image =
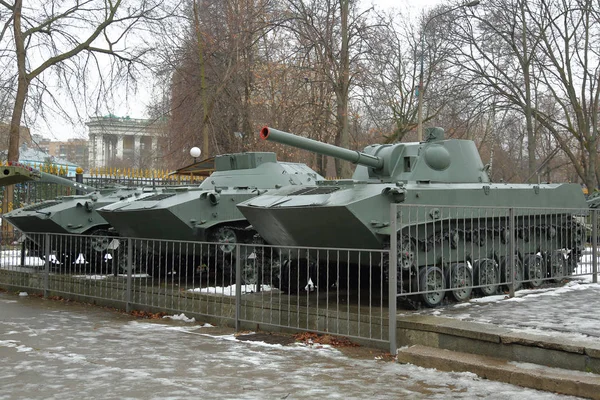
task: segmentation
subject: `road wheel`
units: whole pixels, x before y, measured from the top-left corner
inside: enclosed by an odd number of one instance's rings
[[[476,260],[473,265],[474,277],[474,282],[475,286],[481,286],[476,289],[483,295],[487,296],[496,294],[498,290],[498,285],[500,281],[499,271],[497,263],[491,259],[482,259],[480,260]]]
[[[446,280],[449,289],[452,289],[451,294],[454,299],[458,302],[461,302],[469,300],[472,292],[473,278],[471,270],[466,263],[456,263],[449,268],[446,275]]]
[[[514,255],[514,291],[521,289],[523,285],[524,275],[523,266],[518,255]],[[511,282],[509,259],[508,257],[501,257],[501,261],[500,265],[501,269],[501,279],[505,285],[505,289],[509,290],[508,289]]]
[[[525,278],[529,281],[527,283],[529,287],[536,288],[542,285],[546,276],[546,269],[544,264],[543,259],[540,255],[530,254],[525,257],[524,262],[524,266]]]
[[[235,252],[236,245],[239,240],[237,232],[231,227],[224,226],[217,229],[212,236],[212,241],[216,242],[217,249],[218,253],[222,254],[229,255]]]
[[[554,282],[559,282],[565,277],[566,273],[566,261],[562,251],[561,250],[557,250],[547,255],[547,259],[546,261],[547,267],[550,272],[550,276]]]
[[[424,302],[426,306],[432,308],[437,306],[441,303],[445,296],[445,292],[444,290],[446,286],[445,279],[441,269],[437,267],[421,267],[418,277],[418,291],[425,292],[420,294],[420,299]]]

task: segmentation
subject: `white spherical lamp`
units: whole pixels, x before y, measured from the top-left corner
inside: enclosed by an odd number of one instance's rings
[[[190,150],[190,154],[194,159],[195,161],[199,156],[200,158],[201,153],[201,149],[197,147],[192,147]]]

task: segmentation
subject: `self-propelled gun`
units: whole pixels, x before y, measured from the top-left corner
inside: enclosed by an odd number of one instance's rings
[[[571,214],[588,206],[578,184],[527,184],[491,183],[474,142],[469,140],[445,139],[442,128],[428,128],[425,141],[418,143],[403,143],[366,146],[363,152],[346,149],[265,127],[260,132],[261,138],[349,161],[357,165],[352,179],[316,182],[313,186],[280,188],[239,204],[238,208],[267,243],[278,246],[298,246],[355,249],[389,249],[392,235],[397,239],[398,293],[423,292],[422,299],[429,307],[441,303],[448,289],[459,301],[471,293],[459,288],[466,283],[478,285],[484,294],[494,293],[499,284],[512,280],[508,274],[509,260],[513,256],[517,278],[537,284],[543,279],[575,265],[581,253],[583,231]],[[313,257],[327,257],[327,265],[332,265],[332,253],[346,258],[347,252],[314,252]],[[355,265],[373,261],[367,256],[344,260]],[[298,276],[303,280],[302,271],[281,271],[282,276]],[[293,292],[293,287],[282,279],[281,289]],[[392,203],[396,205],[394,224],[390,218]],[[329,284],[337,278],[334,271],[328,271]],[[511,257],[511,235],[514,231],[514,253]],[[294,268],[294,263],[283,263],[282,268]],[[515,223],[513,229],[509,229],[512,212]]]

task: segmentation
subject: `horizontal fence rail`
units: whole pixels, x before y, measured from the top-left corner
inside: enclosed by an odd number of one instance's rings
[[[99,189],[107,187],[123,186],[126,187],[151,187],[174,186],[199,185],[202,181],[204,177],[176,175],[170,175],[163,174],[155,176],[151,175],[121,175],[116,173],[113,175],[107,174],[89,175],[83,176],[82,184]],[[37,181],[30,181],[13,185],[12,197],[4,201],[6,191],[6,187],[0,187],[0,196],[4,209],[0,209],[0,214],[3,212],[9,212],[15,209],[64,196],[69,196],[78,194],[76,189],[56,183],[52,183]],[[75,177],[62,177],[75,183]]]
[[[391,205],[390,230],[398,234],[381,238],[381,248],[369,249],[278,247],[265,244],[256,236],[248,242],[238,243],[234,240],[224,243],[174,241],[121,237],[116,234],[80,235],[49,233],[4,233],[1,239],[0,283],[3,287],[35,291],[43,294],[114,304],[126,309],[185,313],[211,317],[235,326],[271,326],[296,331],[312,331],[360,339],[379,345],[389,343],[391,351],[395,351],[396,308],[432,307],[466,301],[474,297],[514,294],[516,290],[561,284],[567,279],[582,279],[597,283],[597,210],[555,210],[535,208],[503,208]]]

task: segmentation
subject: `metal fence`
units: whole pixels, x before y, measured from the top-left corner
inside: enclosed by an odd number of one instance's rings
[[[393,205],[390,210],[390,232],[399,232],[377,249],[278,248],[257,242],[244,244],[164,241],[112,236],[90,236],[38,233],[2,237],[0,286],[120,306],[128,310],[180,312],[209,317],[237,328],[273,326],[294,331],[303,330],[339,335],[364,340],[381,347],[389,345],[392,352],[396,349],[396,307],[416,307],[439,306],[467,300],[475,296],[514,295],[515,290],[555,285],[575,277],[597,283],[597,210],[508,209]]]

